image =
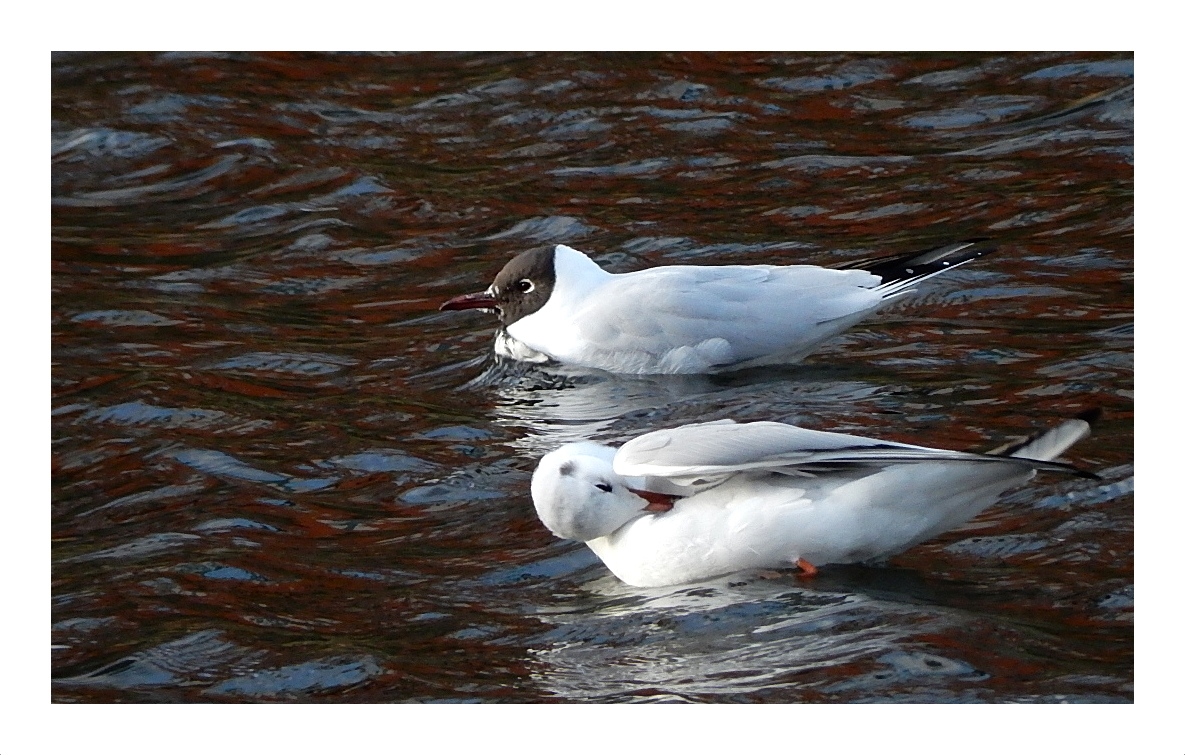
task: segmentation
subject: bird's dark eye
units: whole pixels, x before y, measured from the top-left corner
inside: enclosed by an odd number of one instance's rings
[[[595,485],[599,489],[604,492],[610,493],[614,490],[611,485],[607,483],[599,483]]]
[[[534,283],[529,279],[524,278],[515,283],[516,290],[522,293],[531,293],[535,288]]]

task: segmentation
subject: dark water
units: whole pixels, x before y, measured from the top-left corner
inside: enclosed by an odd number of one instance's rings
[[[544,54],[446,55],[62,55],[53,60],[53,550],[54,701],[922,701],[1131,702],[1133,694],[1133,62],[1131,54]],[[1097,405],[1106,412],[1094,435],[1069,454],[1102,481],[1042,476],[966,527],[877,567],[826,568],[814,582],[747,574],[661,591],[624,587],[582,545],[556,540],[534,519],[527,486],[537,456],[571,438],[620,442],[649,428],[709,418],[771,419],[960,449],[993,446]],[[824,348],[802,366],[712,378],[628,379],[494,367],[489,354],[493,322],[479,313],[437,313],[445,297],[482,288],[510,254],[546,244],[571,243],[618,272],[666,263],[836,263],[978,236],[997,238],[1001,251],[947,276]]]

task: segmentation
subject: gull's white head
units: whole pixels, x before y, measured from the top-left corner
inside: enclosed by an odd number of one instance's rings
[[[613,472],[612,463],[616,449],[589,442],[580,442],[566,445],[545,455],[540,461],[532,477],[531,492],[537,514],[546,527],[558,537],[586,542],[610,534],[647,511],[648,501],[630,491],[626,478]]]

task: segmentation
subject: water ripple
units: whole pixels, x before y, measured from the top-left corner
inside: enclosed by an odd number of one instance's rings
[[[57,702],[409,701],[836,702],[1130,702],[1134,695],[1133,241],[1134,67],[1131,54],[1111,53],[347,54],[198,53],[54,55],[52,110],[52,671]],[[1102,479],[1035,478],[964,528],[878,565],[826,568],[810,583],[788,573],[743,574],[657,591],[622,586],[584,545],[556,540],[537,520],[528,489],[537,457],[566,440],[623,441],[653,428],[711,419],[772,420],[952,448],[990,449],[1097,405],[1104,416],[1067,459]],[[445,298],[484,286],[512,254],[553,243],[576,243],[615,273],[662,264],[836,264],[930,247],[994,233],[998,252],[932,282],[824,346],[802,364],[685,379],[637,379],[508,363],[492,358],[493,317],[437,311]]]

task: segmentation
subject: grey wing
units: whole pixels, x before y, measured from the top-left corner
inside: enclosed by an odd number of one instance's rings
[[[593,298],[578,318],[584,339],[607,348],[640,347],[656,355],[682,344],[694,344],[708,337],[726,341],[734,361],[783,350],[789,344],[810,340],[819,324],[864,312],[876,306],[882,297],[873,289],[879,278],[861,271],[840,271],[809,266],[732,266],[710,267],[672,266],[619,276]]]
[[[624,475],[666,478],[679,485],[697,486],[713,484],[741,472],[764,470],[792,474],[809,474],[821,467],[848,466],[875,466],[936,461],[1014,463],[1037,469],[1078,471],[1068,465],[1045,460],[951,451],[844,434],[812,430],[777,422],[737,423],[727,421],[689,425],[647,433],[624,444],[615,456],[614,469]]]

